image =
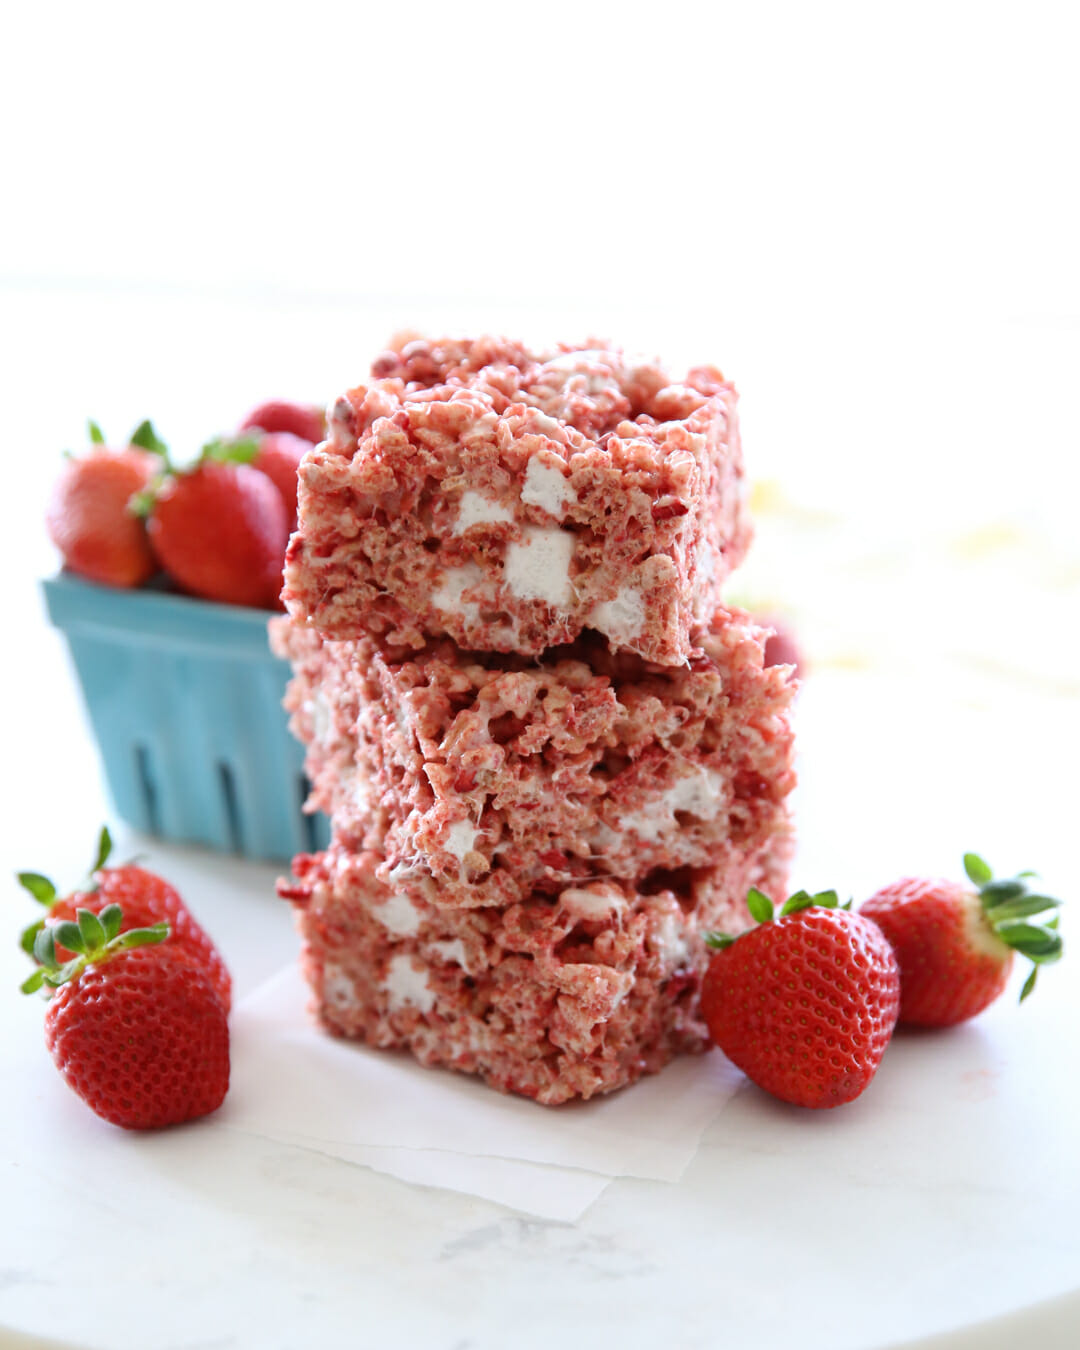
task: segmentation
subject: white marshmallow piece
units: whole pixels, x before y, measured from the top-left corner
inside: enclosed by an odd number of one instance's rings
[[[398,954],[391,959],[386,978],[380,987],[389,995],[389,1005],[391,1012],[407,1006],[415,1006],[422,1012],[430,1011],[435,1001],[435,994],[428,984],[427,971],[414,968],[414,958],[406,954]]]
[[[569,609],[573,595],[569,572],[575,541],[574,534],[555,527],[528,526],[524,528],[522,540],[508,543],[504,563],[504,580],[510,590],[521,599],[540,600],[558,609]]]
[[[615,645],[631,645],[641,635],[645,622],[645,607],[642,594],[637,588],[629,585],[621,588],[614,598],[594,605],[590,613],[589,626],[604,634]]]
[[[459,501],[457,518],[454,527],[454,533],[460,535],[475,526],[514,522],[514,512],[499,502],[475,491],[466,490]]]
[[[538,507],[557,519],[562,519],[568,503],[577,501],[576,493],[563,474],[559,461],[555,457],[547,458],[535,453],[529,461],[520,500],[525,504]]]

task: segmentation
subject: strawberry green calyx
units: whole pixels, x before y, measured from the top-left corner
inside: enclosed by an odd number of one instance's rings
[[[160,467],[143,490],[136,493],[129,499],[127,508],[130,513],[142,519],[146,518],[152,511],[160,491],[169,477],[177,472],[171,459],[168,446],[157,434],[150,419],[144,419],[130,435],[129,444],[157,456],[160,461]]]
[[[76,978],[88,965],[100,965],[121,952],[136,947],[165,941],[171,931],[168,922],[162,921],[150,927],[120,932],[124,912],[118,904],[107,905],[98,915],[84,908],[76,911],[76,922],[69,921],[40,929],[35,938],[33,954],[40,965],[20,986],[22,993],[30,994],[43,987],[56,988]],[[56,958],[56,943],[77,954],[61,966]]]
[[[17,881],[41,904],[50,910],[57,896],[55,887],[49,879],[39,874],[28,872],[17,873]],[[45,919],[41,918],[24,927],[20,934],[20,948],[33,959],[36,937],[45,928]]]
[[[17,882],[41,905],[50,910],[59,898],[56,886],[49,878],[41,874],[27,871],[16,873]],[[86,879],[77,889],[85,894],[99,890],[96,874],[104,866],[112,852],[113,842],[107,826],[103,826],[99,834],[95,858],[91,865]],[[36,938],[46,925],[44,917],[22,929],[20,936],[20,945],[23,951],[34,958]]]
[[[141,519],[145,520],[152,512],[160,490],[166,480],[167,474],[159,473],[152,478],[146,488],[132,495],[127,504],[127,509],[129,513]]]
[[[206,463],[229,464],[250,464],[258,457],[261,439],[257,436],[227,437],[216,437],[205,443],[194,461],[185,467],[179,467],[172,462],[166,445],[157,436],[149,422],[144,422],[133,435],[131,443],[161,456],[161,467],[143,490],[134,494],[128,502],[128,511],[144,520],[152,514],[163,490],[173,479],[195,472]]]
[[[261,437],[249,435],[238,437],[216,437],[204,444],[201,450],[199,458],[200,463],[209,461],[217,463],[250,464],[258,457]]]
[[[86,891],[94,891],[98,889],[98,883],[95,878],[98,871],[104,867],[112,852],[113,842],[107,826],[103,826],[99,834],[97,852],[88,874],[86,884],[79,888]]]
[[[54,883],[44,875],[28,871],[16,873],[16,878],[20,885],[29,892],[37,902],[50,908],[57,895]]]
[[[157,435],[150,420],[143,420],[128,437],[128,445],[142,449],[158,456],[166,463],[168,462],[168,447]],[[108,444],[100,424],[93,419],[87,419],[88,438],[92,446],[102,448]]]
[[[129,438],[129,444],[147,451],[160,457],[165,465],[169,465],[169,453],[167,444],[160,439],[149,419],[144,419],[136,428]]]
[[[852,906],[851,898],[841,905],[836,890],[831,890],[811,894],[803,889],[793,894],[784,902],[777,915],[772,899],[756,888],[751,887],[747,895],[747,908],[756,925],[767,923],[812,907],[850,910]],[[705,943],[714,950],[722,950],[734,943],[741,934],[733,935],[717,932],[709,932],[704,935]]]
[[[1012,878],[996,879],[989,865],[977,854],[968,853],[964,855],[964,870],[976,889],[983,914],[995,936],[1009,947],[1032,962],[1032,968],[1022,988],[1019,1001],[1023,1002],[1034,990],[1040,966],[1058,961],[1063,953],[1063,941],[1057,930],[1058,916],[1040,923],[1029,922],[1033,917],[1059,908],[1062,901],[1033,890],[1028,881],[1036,875],[1027,870]]]

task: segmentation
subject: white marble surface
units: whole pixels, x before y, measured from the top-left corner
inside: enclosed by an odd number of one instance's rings
[[[1076,1126],[1077,987],[1062,968],[1021,1012],[1002,1002],[976,1024],[943,1036],[896,1037],[871,1089],[851,1107],[820,1115],[785,1107],[746,1087],[706,1133],[696,1158],[678,1184],[617,1179],[577,1224],[548,1223],[442,1190],[420,1188],[325,1156],[233,1131],[211,1120],[157,1137],[129,1136],[99,1123],[60,1085],[39,1043],[41,1008],[34,1002],[8,1004],[1,1058],[5,1083],[18,1079],[17,1102],[0,1123],[4,1217],[0,1243],[0,1326],[109,1350],[369,1344],[442,1350],[589,1344],[614,1333],[627,1346],[712,1346],[721,1322],[727,1344],[836,1350],[868,1350],[1004,1313],[1075,1289],[1080,1253],[1075,1221],[1080,1192]],[[236,923],[250,902],[266,905],[265,945],[287,941],[283,916],[266,897],[264,871],[253,869],[236,887],[236,909],[207,915],[231,956],[240,950]],[[195,899],[202,860],[160,847],[154,857]],[[19,964],[5,948],[2,981],[11,990]],[[1080,1329],[1074,1304],[1065,1304],[1063,1326]],[[131,1291],[119,1305],[108,1271]]]
[[[940,1037],[897,1037],[872,1088],[854,1105],[821,1116],[786,1108],[745,1087],[706,1131],[696,1157],[679,1183],[617,1179],[576,1224],[541,1222],[477,1199],[410,1184],[285,1144],[240,1135],[211,1120],[153,1139],[104,1128],[60,1085],[40,1045],[41,1006],[14,994],[23,959],[11,943],[0,943],[0,1085],[0,1346],[34,1335],[96,1350],[291,1350],[311,1344],[461,1350],[594,1344],[602,1334],[623,1344],[867,1350],[950,1334],[935,1347],[1004,1346],[1017,1310],[1045,1350],[1078,1337],[1080,992],[1068,957],[1020,1012],[1010,996],[975,1024]],[[910,334],[830,329],[817,358],[838,391],[835,418],[806,422],[816,383],[803,370],[808,331],[779,335],[744,323],[719,354],[746,390],[746,445],[762,508],[758,547],[740,583],[747,597],[791,611],[815,665],[800,700],[800,852],[794,883],[865,894],[903,871],[956,871],[963,849],[980,848],[1001,871],[1032,865],[1072,899],[1079,668],[1073,622],[1080,571],[1070,529],[1076,461],[1058,461],[1071,433],[1066,369],[1075,369],[1077,335],[1024,327],[928,334],[918,444],[882,410],[897,407]],[[33,581],[53,563],[37,524],[58,446],[75,443],[85,412],[121,428],[156,410],[193,442],[269,390],[322,396],[369,340],[393,322],[371,311],[353,332],[345,311],[326,311],[318,340],[287,343],[302,311],[172,299],[110,298],[108,344],[94,343],[98,298],[6,296],[27,348],[8,431],[8,466],[18,465],[21,505],[9,523],[0,885],[10,936],[31,913],[8,878],[17,866],[78,877],[106,807],[61,644],[43,623]],[[176,882],[221,943],[243,996],[292,957],[289,914],[271,895],[274,870],[151,843],[151,862]],[[141,336],[153,317],[169,352],[202,349],[200,408],[177,392],[175,372]],[[1006,391],[988,413],[992,363],[1003,350],[1026,382],[1026,410]],[[239,326],[250,344],[230,368],[225,337]],[[1031,429],[1021,464],[1014,454],[1019,425]],[[510,325],[504,311],[461,320]],[[883,486],[880,465],[907,466]],[[919,495],[932,468],[936,493]],[[48,370],[69,373],[60,390]]]

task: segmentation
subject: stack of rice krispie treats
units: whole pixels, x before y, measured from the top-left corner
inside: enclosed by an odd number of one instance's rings
[[[692,369],[682,382],[605,344],[540,352],[501,339],[399,342],[374,361],[371,377],[330,408],[328,439],[301,462],[298,528],[288,548],[284,595],[289,616],[274,622],[273,643],[295,668],[287,703],[306,750],[312,805],[331,816],[332,840],[325,853],[299,856],[283,893],[296,904],[304,965],[320,1020],[331,1033],[413,1053],[421,1062],[478,1074],[494,1086],[550,1105],[615,1089],[708,1042],[696,1008],[709,928],[743,928],[748,887],[783,893],[791,844],[793,670],[763,665],[764,629],[721,602],[721,587],[750,544],[734,389],[713,367]]]

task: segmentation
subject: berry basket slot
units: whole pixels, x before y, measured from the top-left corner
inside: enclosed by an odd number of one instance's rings
[[[290,669],[268,649],[266,611],[217,604],[150,589],[123,592],[61,574],[42,582],[49,616],[67,639],[101,757],[110,795],[120,817],[142,831],[176,841],[192,842],[255,859],[277,860],[325,846],[329,830],[324,817],[305,814],[302,808],[307,792],[302,749],[289,733],[282,701]]]

